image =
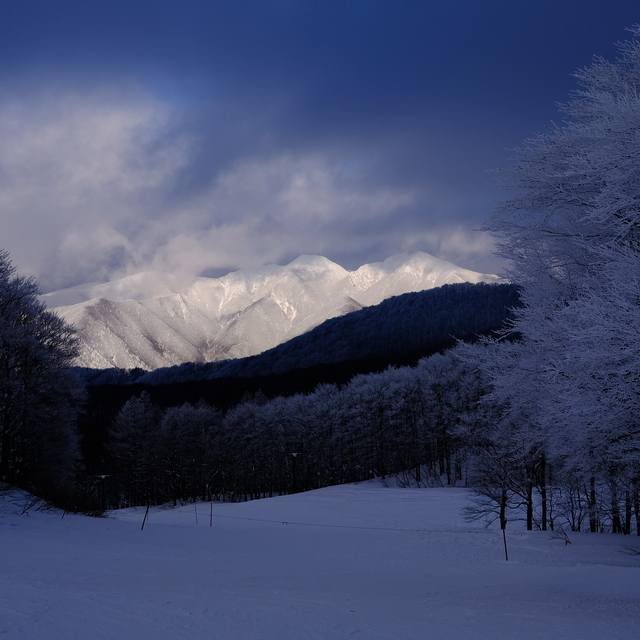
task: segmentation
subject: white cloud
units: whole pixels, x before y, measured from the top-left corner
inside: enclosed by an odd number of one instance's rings
[[[155,224],[163,227],[167,240],[165,244],[156,247],[152,260],[153,268],[171,271],[186,270],[197,273],[209,269],[230,266],[256,266],[303,253],[329,253],[341,246],[343,250],[359,241],[357,237],[339,237],[339,231],[346,219],[352,225],[382,220],[397,207],[409,205],[415,197],[412,192],[386,189],[358,189],[343,180],[341,167],[320,156],[295,157],[285,155],[267,160],[243,160],[221,174],[211,188],[173,216]],[[207,221],[202,228],[189,222]]]
[[[470,229],[459,225],[450,226],[445,224],[430,230],[419,231],[406,240],[402,250],[409,252],[417,250],[424,250],[438,257],[448,260],[466,268],[494,273],[501,271],[504,267],[503,262],[492,254],[495,249],[495,241],[488,233]]]
[[[128,230],[134,229],[146,216],[148,206],[162,200],[161,195],[187,157],[187,141],[178,139],[164,145],[159,143],[172,115],[165,105],[137,95],[121,96],[117,99],[104,92],[87,96],[46,94],[0,102],[0,231],[6,247],[21,270],[31,272],[46,282],[59,285],[75,271],[77,279],[82,273],[94,278],[106,271],[99,263],[107,250],[113,251],[115,238],[130,252]],[[81,257],[94,251],[93,267]]]
[[[382,259],[395,252],[422,249],[469,267],[491,249],[491,239],[460,227],[433,226],[442,208],[443,194],[410,187],[391,187],[371,181],[365,161],[311,151],[295,155],[284,152],[266,157],[245,157],[223,168],[196,166],[198,140],[180,131],[180,114],[161,101],[134,91],[119,93],[103,91],[87,95],[59,92],[0,101],[0,237],[21,272],[35,274],[46,290],[87,281],[98,281],[150,269],[192,275],[213,269],[237,268],[281,261],[305,253],[316,253],[339,259],[354,255],[356,260]],[[211,178],[207,186],[186,190],[184,177],[194,170]],[[398,212],[413,210],[410,222],[398,223]],[[431,218],[414,213],[424,208],[432,210]]]

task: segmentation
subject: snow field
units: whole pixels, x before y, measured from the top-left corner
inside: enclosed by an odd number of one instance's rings
[[[640,539],[615,535],[570,534],[571,545],[544,532],[525,532],[517,522],[508,530],[509,562],[505,562],[500,531],[464,522],[459,512],[469,499],[465,489],[397,489],[370,482],[245,503],[213,505],[213,526],[209,526],[209,502],[172,508],[151,508],[144,530],[140,531],[145,509],[120,510],[103,519],[34,510],[21,514],[24,494],[6,494],[0,510],[0,636],[22,640],[95,639],[307,639],[360,638],[368,640],[461,639],[607,638],[625,640],[636,636],[640,619],[640,557],[620,552],[630,546],[640,549]]]

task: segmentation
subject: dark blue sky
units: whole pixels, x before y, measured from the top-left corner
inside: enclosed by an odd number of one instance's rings
[[[287,261],[302,253],[320,253],[350,269],[404,251],[424,250],[472,269],[497,271],[501,266],[491,255],[491,239],[476,231],[501,196],[486,171],[509,164],[512,148],[559,116],[555,105],[576,88],[572,72],[589,64],[594,54],[615,58],[615,42],[630,37],[624,28],[640,22],[638,1],[465,1],[247,0],[88,2],[5,0],[0,6],[0,234],[20,271],[36,274],[45,290],[149,269],[216,274],[235,268]]]

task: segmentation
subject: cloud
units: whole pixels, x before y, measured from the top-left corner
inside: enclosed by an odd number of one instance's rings
[[[494,243],[490,237],[458,224],[443,223],[448,210],[444,195],[413,187],[394,187],[372,184],[365,179],[364,169],[345,165],[321,155],[295,156],[286,154],[275,158],[242,160],[220,175],[210,189],[175,210],[172,215],[155,220],[147,236],[151,243],[142,249],[150,269],[190,274],[220,272],[225,268],[251,267],[273,262],[281,263],[303,253],[325,255],[349,268],[356,268],[366,261],[384,259],[393,253],[422,250],[467,266],[497,267],[496,261],[488,261]],[[431,216],[419,214],[430,207],[433,211]]]
[[[457,225],[449,225],[445,224],[416,234],[404,245],[404,250],[408,252],[423,250],[461,266],[485,273],[501,274],[505,266],[502,260],[493,255],[495,248],[495,241],[488,233]]]
[[[20,270],[37,276],[45,291],[89,281],[104,281],[147,269],[192,275],[287,261],[303,253],[322,254],[350,268],[402,251],[425,250],[448,259],[465,258],[464,267],[489,249],[488,242],[459,227],[443,226],[441,219],[456,208],[448,189],[394,180],[385,182],[377,172],[378,158],[352,147],[304,148],[299,150],[247,148],[241,157],[230,155],[208,164],[201,153],[203,142],[193,127],[184,127],[184,114],[175,106],[140,90],[118,91],[104,89],[88,93],[59,90],[0,101],[0,234]],[[201,176],[189,186],[191,173]]]
[[[33,273],[49,288],[86,278],[97,279],[107,277],[114,258],[98,264],[107,255],[122,253],[121,263],[135,261],[135,251],[132,247],[136,232],[154,207],[159,207],[177,172],[186,161],[188,144],[184,139],[176,138],[170,141],[164,137],[172,115],[168,106],[140,94],[116,96],[104,90],[89,95],[40,93],[0,103],[0,232],[6,247],[22,271]],[[93,253],[93,261],[82,258]]]
[[[149,253],[151,268],[170,271],[184,270],[198,273],[227,266],[256,266],[297,256],[301,253],[333,254],[342,243],[343,250],[363,242],[363,237],[335,237],[344,220],[364,224],[375,219],[384,220],[398,207],[410,204],[415,197],[411,191],[383,187],[363,189],[346,180],[344,167],[320,156],[297,156],[283,155],[275,158],[243,160],[221,173],[210,189],[189,202],[183,201],[179,210],[154,222],[155,245]]]
[[[136,2],[89,3],[73,1],[40,4],[37,13],[25,2],[5,3],[0,24],[0,240],[22,273],[34,274],[46,290],[153,269],[195,274],[289,260],[302,253],[320,253],[351,269],[402,251],[424,250],[477,271],[498,271],[502,265],[490,254],[492,239],[475,231],[493,208],[495,198],[482,171],[508,164],[511,149],[557,115],[554,104],[576,86],[569,74],[597,53],[611,58],[615,41],[637,13],[637,2],[625,0],[606,10],[576,1],[553,5],[554,21],[549,23],[550,0],[491,7],[467,1],[463,12],[448,2],[367,3],[241,2]]]

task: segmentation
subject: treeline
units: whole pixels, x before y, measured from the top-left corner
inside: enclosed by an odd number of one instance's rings
[[[586,464],[576,468],[575,457],[584,455],[578,449],[571,458],[555,433],[540,434],[522,414],[519,421],[506,424],[504,418],[510,408],[495,404],[494,389],[482,368],[497,357],[496,349],[512,350],[516,344],[466,344],[422,360],[414,367],[390,368],[382,372],[356,376],[346,385],[321,384],[312,392],[268,399],[261,391],[223,412],[203,401],[162,409],[145,390],[127,401],[105,432],[101,474],[95,474],[89,488],[94,505],[107,508],[197,500],[247,500],[394,475],[405,486],[466,485],[475,490],[475,504],[468,509],[467,517],[497,520],[505,527],[511,519],[525,520],[527,528],[608,531],[640,534],[640,488],[632,467],[619,467],[614,475],[609,465]],[[592,455],[606,460],[607,442],[592,445]]]
[[[93,479],[93,500],[105,507],[119,507],[191,500],[246,500],[407,472],[405,482],[432,484],[464,482],[465,456],[458,431],[463,416],[478,401],[482,386],[476,373],[450,353],[422,360],[416,367],[391,368],[381,373],[357,376],[344,386],[321,384],[314,392],[269,400],[260,392],[223,413],[203,401],[162,409],[144,392],[129,399],[114,418],[106,434],[102,472]]]

